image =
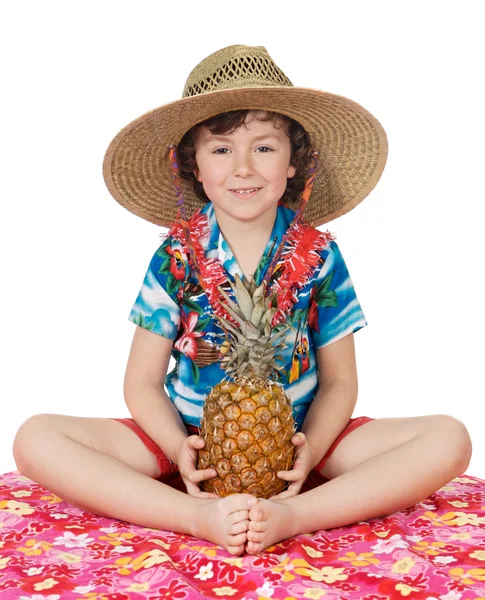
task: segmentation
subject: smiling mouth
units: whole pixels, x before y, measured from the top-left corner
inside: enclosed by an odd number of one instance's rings
[[[249,189],[231,189],[230,191],[238,195],[249,195],[254,193],[260,190],[262,188],[253,188]]]

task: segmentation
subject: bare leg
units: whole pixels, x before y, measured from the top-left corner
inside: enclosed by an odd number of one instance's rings
[[[442,441],[432,434],[427,434],[368,459],[350,470],[314,489],[300,495],[276,501],[261,499],[250,511],[250,521],[246,549],[249,554],[257,554],[275,543],[299,534],[338,527],[381,516],[405,509],[426,498],[457,476],[464,472],[463,459],[451,459],[444,449]]]
[[[18,442],[14,452],[18,469],[25,475],[53,492],[64,500],[83,509],[99,515],[118,519],[143,526],[183,533],[208,540],[228,550],[232,554],[243,554],[248,524],[248,512],[251,505],[257,501],[253,496],[245,494],[234,495],[218,500],[193,497],[172,488],[140,472],[111,456],[97,451],[71,439],[60,432],[53,430],[42,436],[34,435],[22,444]]]

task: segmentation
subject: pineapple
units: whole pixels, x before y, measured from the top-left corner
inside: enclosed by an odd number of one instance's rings
[[[219,289],[226,302],[220,301],[237,324],[232,324],[222,317],[215,315],[225,333],[220,349],[226,377],[211,390],[205,401],[200,433],[205,441],[205,446],[198,454],[198,469],[214,468],[219,475],[202,483],[203,489],[223,497],[235,493],[250,493],[257,497],[269,498],[285,489],[287,482],[277,477],[278,471],[291,469],[294,458],[294,447],[290,440],[295,432],[291,402],[282,385],[274,381],[282,369],[278,362],[282,357],[276,353],[286,347],[281,340],[291,327],[283,322],[277,332],[271,330],[271,322],[276,310],[276,294],[265,300],[266,281],[256,288],[253,277],[243,280],[236,274],[236,285],[230,284],[237,302],[232,301],[220,286]]]

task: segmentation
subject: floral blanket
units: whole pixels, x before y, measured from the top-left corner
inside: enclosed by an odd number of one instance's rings
[[[460,600],[485,599],[485,481],[467,474],[456,478],[428,498],[405,511],[343,527],[298,536],[270,548],[262,555],[233,557],[219,547],[193,537],[143,527],[95,515],[74,507],[15,471],[0,476],[0,599],[31,600],[65,600],[184,599],[214,598],[291,600],[303,598],[333,600],[349,599],[370,600]]]

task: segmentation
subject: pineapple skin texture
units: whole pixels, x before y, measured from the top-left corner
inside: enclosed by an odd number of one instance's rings
[[[201,482],[202,489],[222,497],[237,493],[248,493],[260,498],[269,498],[283,491],[289,483],[277,477],[277,472],[290,470],[294,461],[294,446],[291,439],[296,429],[293,417],[290,399],[280,386],[263,381],[256,382],[247,380],[240,382],[224,381],[215,386],[205,400],[203,417],[201,423],[200,434],[205,441],[205,447],[198,452],[198,469],[214,468],[219,476]]]

